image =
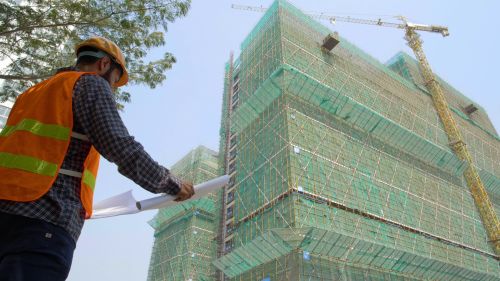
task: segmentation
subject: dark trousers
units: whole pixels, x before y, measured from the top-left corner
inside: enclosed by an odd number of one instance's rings
[[[0,212],[0,281],[61,281],[66,280],[70,269],[75,247],[75,242],[68,233],[62,228],[41,220],[33,219],[21,216],[8,214]]]

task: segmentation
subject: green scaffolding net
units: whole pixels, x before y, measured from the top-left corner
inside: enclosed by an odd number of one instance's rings
[[[155,230],[155,238],[149,268],[148,281],[184,281],[189,280],[193,281],[200,280],[206,281],[215,280],[215,269],[212,263],[216,256],[216,245],[215,241],[219,220],[219,210],[218,195],[214,194],[203,198],[190,201],[167,208],[160,209],[157,214],[149,223]],[[171,171],[180,178],[191,181],[195,184],[217,177],[218,172],[217,153],[207,148],[200,146],[193,150],[171,167]]]
[[[232,280],[500,280],[498,259],[493,252],[473,200],[462,174],[467,165],[455,156],[448,146],[448,140],[429,96],[418,80],[412,62],[400,54],[385,65],[379,62],[342,38],[339,45],[328,54],[320,48],[322,40],[330,31],[312,20],[285,1],[275,1],[242,45],[242,52],[232,72],[232,87],[225,87],[224,105],[232,110],[223,110],[222,124],[230,125],[229,131],[222,129],[220,134],[236,141],[229,147],[221,146],[221,151],[229,149],[233,154],[232,174],[233,182],[228,189],[234,199],[226,208],[225,250],[225,254],[213,263]],[[455,117],[473,155],[477,167],[496,210],[500,215],[500,142],[483,117],[474,121],[461,113],[460,107],[471,102],[446,83],[447,99],[453,99]]]

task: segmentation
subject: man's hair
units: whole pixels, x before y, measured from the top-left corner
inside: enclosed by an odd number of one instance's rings
[[[78,57],[76,64],[76,66],[92,65],[93,64],[97,62],[100,58],[90,55],[83,55]],[[106,54],[111,60],[111,66],[110,71],[116,68],[120,70],[120,76],[124,73],[120,65],[116,62],[114,58],[108,54]],[[81,47],[78,51],[78,54],[82,52],[84,52],[88,51],[96,53],[99,52],[103,52],[98,49],[93,47],[87,46],[83,46],[85,47]]]
[[[76,66],[91,65],[97,62],[100,58],[88,55],[83,55],[77,58]],[[95,48],[88,46],[84,46],[78,50],[78,54],[79,53],[86,51],[94,52],[98,52],[100,51],[96,48]]]

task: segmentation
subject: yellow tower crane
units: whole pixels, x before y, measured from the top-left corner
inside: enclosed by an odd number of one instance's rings
[[[478,173],[476,168],[473,163],[472,156],[467,148],[457,124],[454,119],[444,95],[443,91],[434,74],[427,60],[422,47],[422,41],[416,31],[423,31],[439,33],[444,37],[449,35],[448,28],[443,26],[418,24],[412,23],[402,16],[397,17],[403,23],[397,23],[385,22],[380,19],[376,20],[362,19],[321,14],[307,14],[313,18],[330,21],[333,25],[337,21],[364,24],[374,25],[397,28],[405,30],[405,40],[414,53],[419,63],[420,69],[424,78],[425,85],[432,97],[433,102],[449,140],[449,145],[460,159],[467,162],[468,166],[464,172],[464,176],[471,193],[473,197],[493,249],[496,255],[500,257],[500,223],[487,193]],[[233,4],[232,8],[236,9],[259,12],[265,12],[267,8],[238,5]]]

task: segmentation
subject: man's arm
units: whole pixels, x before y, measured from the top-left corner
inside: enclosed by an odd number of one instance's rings
[[[170,173],[168,169],[160,165],[150,157],[141,144],[134,140],[134,136],[130,136],[118,112],[111,88],[106,80],[96,75],[83,75],[75,85],[73,96],[73,109],[75,118],[83,131],[79,132],[87,135],[92,144],[102,156],[111,162],[117,164],[119,172],[150,192],[157,193],[167,193],[173,195],[178,195],[183,185],[182,181]]]

